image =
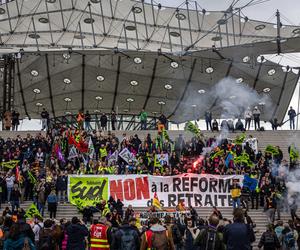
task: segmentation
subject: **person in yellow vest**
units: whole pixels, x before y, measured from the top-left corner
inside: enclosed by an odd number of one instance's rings
[[[84,112],[83,114],[82,110],[79,110],[79,111],[76,117],[77,122],[78,126],[79,131],[80,130],[83,129],[84,116]]]
[[[233,183],[230,187],[231,197],[233,201],[233,206],[234,210],[236,208],[240,208],[240,203],[241,189],[240,185],[238,183],[238,179],[233,179]]]
[[[90,250],[108,250],[110,249],[110,245],[112,242],[111,228],[106,225],[107,221],[105,217],[101,217],[99,221],[95,220],[90,229]]]
[[[105,162],[107,155],[108,155],[106,147],[104,144],[101,144],[101,146],[99,150],[99,155],[102,162]]]
[[[82,175],[86,174],[86,166],[85,168],[84,163],[81,163],[79,168],[77,172],[78,175]]]

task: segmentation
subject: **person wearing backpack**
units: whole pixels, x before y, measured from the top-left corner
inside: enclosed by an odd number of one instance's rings
[[[282,231],[282,250],[296,250],[296,243],[298,238],[298,234],[297,231],[292,228],[292,226],[286,223],[285,225],[284,223],[284,228]]]
[[[107,224],[107,220],[105,217],[101,217],[99,221],[95,220],[90,229],[90,250],[105,250],[110,249],[110,245],[112,242],[111,232],[111,228],[106,225]]]
[[[144,234],[142,236],[142,241],[141,245],[140,250],[147,250],[151,249],[160,250],[175,250],[172,235],[169,234],[167,229],[158,223],[160,222],[158,218],[154,217],[152,218],[151,218],[149,223],[150,225],[150,229],[146,230]]]
[[[280,243],[275,232],[274,231],[273,227],[275,227],[271,224],[270,224],[268,225],[267,226],[267,230],[263,233],[259,242],[258,247],[260,250],[263,246],[263,250],[271,250],[280,249]]]
[[[49,219],[44,222],[44,227],[40,229],[39,234],[38,250],[57,250],[57,246],[58,247],[52,234],[52,228],[53,222]]]
[[[166,215],[164,219],[165,225],[168,231],[168,233],[172,235],[174,245],[176,250],[180,250],[182,247],[182,236],[179,228],[177,224],[173,223],[172,224],[172,220],[171,216],[167,215]]]
[[[38,246],[39,244],[39,236],[40,230],[44,227],[43,220],[40,216],[35,216],[34,220],[34,224],[32,225],[32,229],[34,233],[35,237],[35,245]]]
[[[209,222],[208,226],[204,229],[201,230],[194,242],[194,245],[199,246],[201,250],[225,250],[225,246],[223,242],[223,237],[222,233],[217,231],[217,227],[219,223],[219,218],[214,214],[212,214],[209,218],[208,222]]]
[[[139,250],[140,248],[140,240],[139,235],[135,229],[130,225],[128,221],[123,221],[122,225],[119,228],[116,232],[115,235],[112,249],[119,250]]]

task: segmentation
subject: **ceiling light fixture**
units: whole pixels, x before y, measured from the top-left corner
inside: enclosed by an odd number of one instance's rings
[[[242,61],[245,63],[249,62],[250,61],[250,57],[248,56],[244,56],[246,57],[243,57]]]
[[[68,85],[71,84],[71,79],[67,78],[64,78],[63,82]]]
[[[39,22],[44,24],[49,23],[49,20],[47,19],[48,18],[42,17],[38,19]]]
[[[84,23],[89,24],[91,24],[95,22],[96,21],[92,18],[85,18],[84,21]]]
[[[261,24],[256,26],[255,25],[255,30],[259,31],[257,30],[263,30],[266,26],[267,25]]]
[[[263,91],[265,93],[267,93],[271,91],[271,89],[269,88],[264,88]]]
[[[175,31],[171,31],[170,33],[169,31],[170,36],[178,38],[176,37],[180,37],[180,33],[179,33]]]
[[[39,39],[40,37],[40,35],[32,33],[27,36],[30,38],[35,39]]]
[[[205,71],[206,71],[207,74],[209,74],[213,73],[214,70],[213,67],[209,66],[211,67],[207,67]]]
[[[182,13],[177,12],[179,13],[175,14],[175,17],[179,20],[185,20],[186,18],[186,16]]]
[[[276,72],[276,70],[275,69],[271,69],[268,71],[268,75],[271,76],[275,74]]]
[[[37,77],[39,74],[40,73],[36,70],[31,70],[30,74],[34,77]]]
[[[133,79],[130,83],[130,85],[135,86],[139,85],[138,84],[138,82],[134,80]]]
[[[40,94],[41,92],[41,90],[37,88],[33,89],[33,92],[36,94]]]
[[[142,13],[142,9],[140,7],[134,6],[136,7],[132,7],[132,11],[137,14]]]
[[[177,62],[173,61],[170,63],[170,65],[173,69],[174,67],[174,69],[179,67],[179,64]]]
[[[132,98],[127,98],[126,101],[129,102],[134,102],[134,99]]]
[[[66,102],[71,102],[73,100],[71,98],[67,97],[65,97],[64,100]]]
[[[105,80],[104,76],[100,75],[99,74],[96,78],[97,81],[101,82]]]
[[[236,80],[237,83],[241,83],[245,80],[243,78],[239,78],[237,79]]]
[[[206,91],[203,89],[199,89],[198,92],[200,94],[204,94]]]
[[[125,29],[128,31],[135,31],[136,30],[136,26],[131,25],[127,25],[126,27],[125,25]]]
[[[166,105],[166,102],[162,101],[158,101],[158,104],[161,105]]]
[[[143,63],[142,62],[142,59],[139,57],[135,57],[134,59],[134,63],[139,64]]]
[[[94,98],[98,101],[102,100],[103,98],[101,96],[97,96]]]
[[[167,84],[163,87],[167,90],[171,90],[173,88],[172,85],[168,84]]]

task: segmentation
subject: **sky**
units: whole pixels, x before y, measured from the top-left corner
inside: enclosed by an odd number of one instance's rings
[[[196,0],[199,6],[200,6],[208,11],[226,10],[233,2],[235,3],[234,7],[236,8],[244,6],[251,1],[250,5],[242,10],[242,13],[250,19],[271,22],[276,22],[275,14],[277,9],[280,11],[281,17],[281,22],[285,25],[289,24],[292,25],[300,25],[300,0]],[[293,53],[276,56],[270,55],[271,61],[282,64],[284,66],[288,65],[291,66],[300,66],[300,53]],[[37,130],[41,128],[41,122],[38,120],[22,121],[20,129],[25,130]],[[164,6],[179,7],[180,5],[185,6],[185,0],[153,0],[154,3],[160,3]],[[299,82],[291,100],[290,106],[293,106],[296,111],[298,106],[299,98]],[[288,122],[287,124],[280,129],[288,129]],[[204,124],[200,123],[200,128],[204,129]],[[189,6],[194,6],[194,1],[188,1],[192,4]],[[145,0],[145,2],[151,2],[151,0]],[[269,128],[269,125],[265,124],[265,127]],[[300,118],[299,120],[299,129],[300,127]],[[285,121],[288,117],[286,115]]]

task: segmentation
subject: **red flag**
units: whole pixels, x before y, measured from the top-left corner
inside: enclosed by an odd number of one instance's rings
[[[88,144],[86,143],[82,140],[81,139],[78,143],[75,139],[73,135],[70,135],[68,139],[68,143],[71,145],[75,145],[75,146],[80,152],[84,153],[88,152]]]
[[[16,181],[19,182],[20,178],[19,166],[16,166],[15,175]]]

